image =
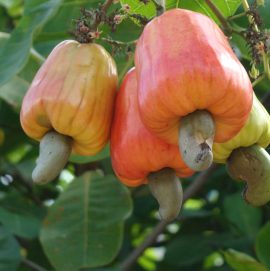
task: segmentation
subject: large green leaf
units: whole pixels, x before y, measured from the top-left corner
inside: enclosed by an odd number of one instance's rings
[[[255,247],[257,255],[261,262],[264,263],[270,270],[270,223],[267,223],[259,232],[256,239],[256,245]]]
[[[87,172],[82,176],[74,180],[67,189],[61,195],[50,209],[48,215],[43,224],[41,232],[41,240],[44,250],[51,262],[57,270],[76,271],[82,268],[98,267],[109,263],[117,254],[120,248],[122,242],[123,228],[123,222],[129,215],[131,211],[131,200],[126,188],[121,185],[112,175],[102,176],[94,172]]]
[[[239,271],[269,271],[267,268],[250,256],[244,253],[236,251],[232,249],[228,250],[229,251],[224,252],[225,259],[226,261],[234,270]]]
[[[120,0],[122,6],[127,5],[128,5],[130,9],[130,13],[139,14],[144,16],[148,18],[149,19],[154,17],[155,15],[156,17],[156,11],[155,4],[152,2],[155,0],[150,0],[145,4],[144,5],[143,1],[137,0]],[[177,0],[167,0],[166,3],[166,10],[174,8],[177,6]]]
[[[226,197],[224,203],[224,214],[227,218],[237,230],[243,234],[247,235],[251,239],[253,239],[258,231],[262,220],[262,213],[260,209],[251,206],[244,202],[240,194],[236,193],[237,194],[232,194]]]
[[[7,229],[2,226],[0,226],[0,271],[16,271],[19,264],[21,258],[20,255],[20,248],[16,240]]]
[[[39,231],[41,224],[41,222],[45,215],[45,208],[37,206],[30,201],[24,198],[21,194],[17,192],[17,193],[13,192],[8,194],[5,198],[0,201],[1,206],[0,209],[0,221],[5,227],[9,229],[9,231],[18,236],[26,238],[33,238],[38,236]],[[15,177],[14,183],[18,181]]]
[[[32,238],[37,236],[39,231],[40,224],[41,224],[39,220],[35,217],[29,216],[22,214],[18,214],[10,212],[0,207],[0,222],[10,230],[10,231],[19,236],[27,238]]]
[[[205,0],[192,0],[194,1],[186,0],[166,0],[166,10],[178,7],[180,8],[187,9],[202,13],[213,19],[219,23],[219,21],[213,12],[206,3]],[[128,4],[130,8],[130,13],[139,14],[148,17],[146,18],[151,18],[156,15],[156,11],[155,6],[151,0],[146,4],[139,0],[121,0],[121,5]],[[231,16],[235,13],[241,2],[241,0],[216,0],[212,2],[215,4],[215,5],[225,17]]]
[[[11,36],[4,46],[0,52],[0,86],[6,83],[23,68],[27,61],[28,57],[30,53],[30,49],[32,45],[32,41],[34,33],[53,15],[58,8],[62,1],[63,0],[28,0],[25,4],[24,11],[24,15],[18,24],[17,28],[12,32]]]
[[[178,0],[178,7],[188,9],[202,13],[213,19],[217,22],[219,22],[217,18],[213,12],[206,3],[205,0],[196,0],[192,1],[188,0]],[[216,1],[212,1],[219,10],[223,15],[224,17],[228,17],[234,15],[238,8],[241,3],[241,0],[214,0]]]
[[[23,98],[26,92],[30,85],[32,79],[40,66],[43,59],[37,53],[32,47],[30,50],[30,57],[27,63],[21,71],[20,73],[14,76],[6,83],[2,86],[0,86],[0,98],[4,100],[16,110],[19,111]],[[0,50],[5,44],[8,40],[10,36],[8,33],[0,32]]]

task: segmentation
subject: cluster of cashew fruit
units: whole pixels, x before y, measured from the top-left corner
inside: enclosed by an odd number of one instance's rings
[[[213,162],[226,163],[230,175],[235,179],[244,180],[247,184],[244,194],[246,200],[256,206],[266,203],[270,198],[270,158],[264,149],[270,142],[270,120],[269,115],[254,95],[248,75],[230,47],[227,38],[213,21],[202,14],[182,9],[175,9],[166,12],[146,25],[137,43],[135,55],[135,67],[128,72],[123,80],[115,101],[117,86],[117,73],[114,61],[104,48],[96,44],[81,44],[75,41],[64,41],[53,50],[37,74],[24,99],[21,112],[21,121],[24,131],[31,137],[40,141],[40,155],[33,173],[33,180],[37,183],[45,183],[54,179],[64,167],[71,152],[83,155],[93,155],[101,150],[111,137],[112,162],[115,173],[122,182],[130,187],[149,183],[150,190],[159,203],[160,207],[159,212],[162,219],[169,220],[175,219],[179,213],[183,197],[183,191],[179,177],[187,177],[198,171],[206,170]]]
[[[145,28],[137,43],[135,55],[135,68],[128,73],[124,79],[117,98],[111,137],[111,150],[113,166],[119,179],[126,184],[132,186],[148,183],[151,191],[160,204],[160,216],[167,221],[178,216],[183,196],[182,189],[176,176],[185,177],[196,171],[204,171],[214,162],[227,163],[228,171],[233,178],[246,181],[245,199],[252,204],[258,206],[270,200],[270,171],[268,153],[262,149],[270,143],[270,120],[268,114],[253,93],[251,82],[245,70],[231,49],[227,38],[213,21],[201,14],[181,9],[177,9],[166,12],[152,21]]]

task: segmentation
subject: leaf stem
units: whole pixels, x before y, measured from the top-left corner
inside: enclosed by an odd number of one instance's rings
[[[45,269],[37,264],[25,258],[22,258],[21,263],[35,271],[47,271],[47,269]]]
[[[260,82],[265,78],[265,74],[262,74],[256,78],[252,83],[252,86],[253,88]]]
[[[244,16],[246,16],[246,12],[244,12],[228,17],[228,20],[234,20],[240,18]]]
[[[109,7],[113,4],[113,0],[106,0],[102,6],[101,8],[104,13],[108,10]]]
[[[157,12],[157,16],[159,16],[165,12],[166,8],[166,0],[153,0],[154,5],[155,4]]]

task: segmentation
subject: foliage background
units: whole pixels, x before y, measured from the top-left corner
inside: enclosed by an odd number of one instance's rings
[[[101,153],[94,157],[86,157],[72,156],[66,168],[55,181],[44,186],[33,186],[31,182],[31,174],[38,152],[38,144],[24,135],[19,122],[19,112],[22,98],[39,67],[55,45],[65,39],[71,38],[70,32],[74,26],[74,20],[79,17],[80,7],[96,8],[100,0],[0,0],[0,129],[4,131],[5,139],[0,149],[0,271],[31,270],[42,271],[46,270],[75,271],[79,270],[112,271],[126,270],[191,271],[207,270],[212,271],[265,271],[270,270],[270,210],[269,205],[259,208],[254,208],[245,204],[241,197],[242,184],[232,181],[227,174],[224,165],[213,168],[207,176],[207,181],[198,194],[188,199],[185,204],[178,220],[166,226],[164,230],[136,261],[136,256],[132,261],[132,252],[145,242],[146,237],[152,234],[158,225],[157,204],[150,194],[147,186],[132,189],[128,189],[118,182],[112,170],[108,145]],[[143,29],[130,19],[125,19],[113,34],[108,27],[102,27],[102,36],[125,42],[136,40]],[[181,7],[202,12],[219,22],[204,0],[167,0],[167,8]],[[249,71],[251,58],[245,41],[232,34],[230,42],[242,63]],[[239,0],[215,0],[214,2],[225,17],[242,12]],[[120,81],[129,68],[133,65],[133,54],[119,51],[114,56],[118,66]],[[148,17],[155,15],[155,7],[151,4],[146,6],[137,0],[122,0],[122,4],[128,3],[133,13],[139,13]],[[265,28],[270,30],[270,0],[265,0],[265,6],[260,8]],[[263,80],[254,90],[261,99],[270,91],[269,81]],[[242,17],[232,22],[233,27],[247,28],[247,17]],[[182,181],[186,189],[198,176]],[[106,43],[100,41],[111,53],[112,47]],[[124,266],[131,258],[133,265]],[[269,101],[266,107],[270,109]]]

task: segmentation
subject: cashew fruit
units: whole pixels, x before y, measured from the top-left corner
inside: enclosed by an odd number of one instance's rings
[[[181,184],[177,176],[186,177],[192,175],[193,171],[188,167],[185,164],[179,153],[177,146],[168,144],[154,135],[145,128],[141,120],[138,108],[137,89],[137,82],[135,69],[131,69],[126,75],[123,81],[117,96],[114,117],[111,134],[111,155],[113,168],[120,181],[129,186],[138,186],[144,184],[149,184],[150,191],[157,200],[160,206],[159,211],[161,219],[170,221],[176,218],[181,208],[183,197],[183,193]]]
[[[21,124],[23,129],[28,136],[39,141],[48,132],[52,130],[72,138],[72,149],[74,153],[85,155],[93,155],[100,151],[108,141],[113,112],[114,101],[117,89],[117,72],[114,60],[102,46],[93,43],[89,44],[82,44],[73,40],[66,40],[57,45],[50,54],[34,78],[32,83],[23,100],[20,116]]]
[[[154,135],[146,129],[141,120],[138,108],[137,89],[137,83],[135,69],[133,69],[128,72],[123,80],[119,91],[117,95],[114,116],[111,133],[111,155],[112,163],[115,173],[122,182],[129,186],[137,186],[149,183],[148,176],[149,174],[160,171],[164,168],[172,168],[178,176],[185,177],[192,175],[193,171],[188,167],[186,165],[180,155],[177,146],[169,144]]]
[[[135,55],[135,62],[138,84],[138,100],[141,117],[147,129],[170,144],[178,145],[179,131],[184,117],[198,110],[205,110],[209,112],[214,120],[215,128],[214,142],[223,142],[227,141],[237,134],[246,123],[252,106],[252,86],[247,73],[230,46],[227,38],[219,28],[216,23],[206,16],[192,11],[181,9],[172,9],[155,18],[146,25],[137,43]]]
[[[270,201],[270,155],[263,149],[268,146],[270,142],[270,116],[254,94],[252,111],[246,124],[237,135],[227,142],[223,143],[215,143],[213,147],[214,161],[218,163],[226,163],[228,172],[233,179],[244,181],[246,184],[243,194],[245,200],[253,206],[260,206]]]

